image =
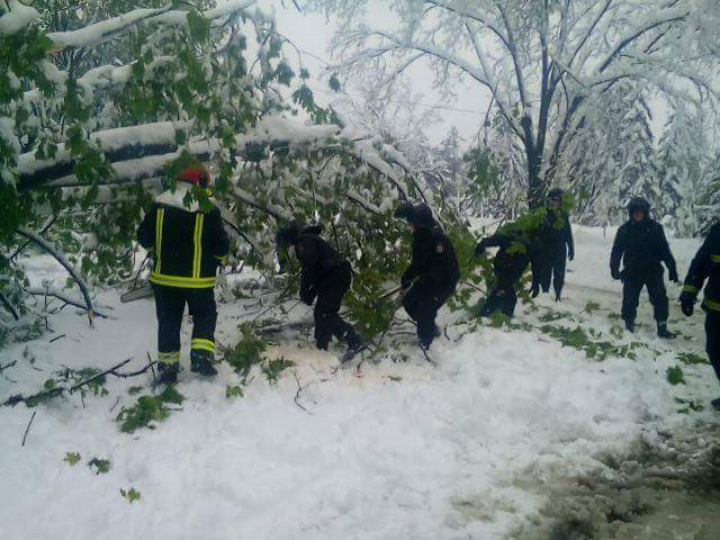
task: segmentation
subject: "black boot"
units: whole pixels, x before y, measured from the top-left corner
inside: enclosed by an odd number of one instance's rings
[[[169,364],[162,362],[158,362],[158,369],[159,375],[155,382],[156,385],[166,385],[168,386],[176,384],[178,375],[180,369],[179,362]]]
[[[207,351],[191,351],[191,372],[198,373],[204,376],[209,377],[217,375],[217,371],[213,365],[213,354]]]
[[[660,338],[665,339],[673,339],[676,337],[674,333],[670,332],[667,328],[667,322],[658,322],[657,328],[657,334]]]
[[[625,323],[625,327],[628,332],[633,333],[635,332],[635,325],[634,321],[630,321],[626,320]]]

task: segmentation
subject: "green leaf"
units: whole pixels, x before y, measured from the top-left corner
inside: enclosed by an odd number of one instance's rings
[[[94,468],[97,475],[101,474],[105,474],[109,472],[111,466],[111,462],[106,459],[93,458],[88,462],[88,466],[92,469]]]
[[[684,375],[682,370],[679,366],[675,366],[667,369],[666,373],[668,382],[672,385],[685,384]]]
[[[282,357],[271,360],[265,365],[261,367],[261,370],[265,375],[270,384],[275,384],[284,370],[295,365],[295,363]]]
[[[233,398],[244,397],[244,393],[241,386],[232,386],[228,385],[227,387],[226,385],[226,397],[229,398]]]
[[[75,452],[67,452],[63,461],[67,463],[71,466],[73,466],[77,464],[81,459],[81,455],[79,453]]]
[[[133,502],[141,499],[141,493],[134,488],[130,488],[129,490],[120,489],[120,493],[122,497],[126,499],[129,503],[133,503]]]
[[[336,75],[334,74],[330,77],[329,82],[329,86],[333,92],[340,92],[342,87],[340,82]]]

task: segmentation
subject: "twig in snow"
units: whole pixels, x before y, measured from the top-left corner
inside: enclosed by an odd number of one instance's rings
[[[69,389],[69,393],[72,394],[76,390],[85,385],[106,375],[111,374],[116,370],[122,367],[131,361],[133,358],[131,357],[116,365],[109,369],[99,373],[75,385]]]
[[[120,396],[118,396],[114,405],[110,408],[109,412],[111,412],[116,408],[120,401]]]
[[[82,277],[69,261],[44,238],[32,230],[25,228],[20,228],[15,232],[36,244],[52,256],[66,269],[78,286],[82,294],[88,314],[90,324],[92,327],[93,319],[95,313],[88,286]]]
[[[27,426],[22,440],[22,445],[20,446],[24,447],[26,442],[26,439],[28,435],[30,428],[36,415],[36,411],[34,411],[29,422]]]
[[[157,364],[157,361],[150,361],[150,363],[144,367],[134,372],[128,373],[119,373],[113,370],[107,374],[120,378],[129,378],[141,375],[141,374],[145,373],[153,368],[153,366]]]
[[[301,396],[302,390],[311,384],[312,382],[305,386],[306,387],[301,386],[299,379],[295,370],[293,373],[298,388],[294,400],[295,404],[302,410],[308,414],[313,415],[314,414],[305,407],[299,401]]]
[[[50,340],[49,339],[49,343],[53,343],[67,336],[65,335],[67,334],[62,334],[58,336],[57,336]]]
[[[14,366],[17,364],[17,360],[15,360],[11,362],[3,366],[4,365],[0,365],[0,373],[4,371],[4,370]]]
[[[20,315],[16,308],[12,304],[6,296],[0,291],[0,302],[10,313],[15,321],[20,321]]]

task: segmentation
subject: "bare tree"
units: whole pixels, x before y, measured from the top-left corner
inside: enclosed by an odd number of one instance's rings
[[[711,0],[662,0],[654,3],[641,0],[401,0],[387,4],[397,17],[373,17],[385,21],[400,20],[393,28],[366,21],[367,0],[309,0],[305,6],[340,16],[344,22],[332,45],[338,60],[337,70],[372,70],[380,75],[380,85],[388,85],[416,62],[429,61],[434,68],[438,85],[448,85],[454,71],[484,87],[491,96],[491,102],[522,146],[528,182],[528,201],[532,207],[540,204],[569,139],[588,125],[599,99],[620,81],[633,81],[664,96],[696,104],[711,103],[715,108],[720,92],[718,60],[720,55],[709,21],[718,20],[719,5]]]

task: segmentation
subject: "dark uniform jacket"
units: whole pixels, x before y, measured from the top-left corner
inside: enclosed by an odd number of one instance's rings
[[[413,235],[412,258],[411,264],[402,276],[402,284],[405,289],[414,281],[418,285],[427,286],[436,290],[438,297],[447,296],[453,293],[460,277],[460,270],[458,260],[453,245],[440,226],[436,225],[431,228],[418,227]]]
[[[154,254],[154,265],[150,280],[152,284],[173,287],[200,289],[215,287],[217,268],[229,251],[229,239],[223,227],[219,210],[215,208],[209,213],[202,212],[196,202],[186,209],[184,200],[189,188],[179,183],[175,192],[165,192],[157,198],[138,229],[137,238],[139,243]]]
[[[506,231],[502,231],[494,234],[481,242],[482,247],[498,247],[500,248],[495,257],[493,263],[495,273],[505,281],[510,282],[516,282],[521,278],[531,261],[531,247],[529,242],[521,235]]]
[[[567,252],[574,258],[574,242],[569,217],[566,212],[549,209],[547,213],[546,227],[544,232],[546,244],[551,251],[559,250],[567,244]]]
[[[630,220],[619,228],[612,249],[610,265],[612,275],[616,278],[620,276],[620,263],[622,258],[625,274],[631,277],[641,277],[662,273],[661,262],[665,264],[669,271],[671,280],[677,279],[676,263],[669,246],[662,225],[652,219],[648,218],[639,223]]]
[[[320,227],[308,227],[301,232],[295,245],[296,255],[301,265],[301,281],[300,296],[303,302],[310,304],[317,295],[322,284],[333,272],[343,267],[349,268],[349,264],[329,243],[319,236]]]
[[[704,295],[703,308],[707,311],[720,313],[720,224],[716,224],[711,230],[707,238],[693,260],[685,280],[683,294],[689,294],[696,298],[705,281],[708,280]]]

